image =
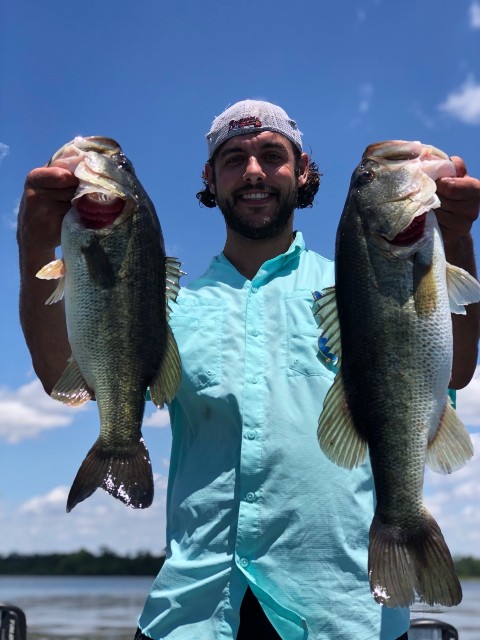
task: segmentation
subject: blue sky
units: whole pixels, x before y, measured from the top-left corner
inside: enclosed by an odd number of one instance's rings
[[[164,545],[164,507],[170,440],[167,414],[147,409],[144,434],[151,454],[156,481],[155,505],[143,512],[131,510],[100,491],[66,515],[66,494],[81,461],[98,434],[96,405],[76,411],[47,398],[35,377],[18,321],[18,275],[15,221],[26,172],[47,162],[52,153],[76,135],[105,135],[118,139],[155,204],[164,231],[168,252],[182,260],[186,282],[199,274],[223,247],[224,227],[219,211],[200,208],[195,197],[206,155],[205,134],[214,116],[239,99],[260,97],[282,105],[300,125],[305,149],[313,155],[324,177],[314,207],[297,213],[296,227],[302,230],[310,247],[331,258],[337,224],[347,192],[350,175],[367,144],[386,139],[413,139],[437,145],[448,153],[463,156],[472,175],[480,176],[480,2],[471,0],[405,0],[401,3],[373,0],[342,2],[265,0],[234,2],[227,0],[137,0],[86,0],[82,2],[6,0],[0,7],[0,271],[2,286],[0,354],[0,552],[38,552],[109,546],[121,553],[147,549],[160,553]],[[478,555],[480,544],[479,454],[462,470],[447,478],[426,473],[427,502],[438,519],[453,553]],[[459,410],[480,452],[480,372],[459,396]],[[480,222],[474,233],[477,250],[480,242]]]

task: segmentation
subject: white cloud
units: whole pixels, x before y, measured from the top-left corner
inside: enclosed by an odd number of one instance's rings
[[[17,226],[18,215],[20,204],[20,199],[18,199],[12,210],[10,214],[5,214],[3,217],[6,226],[11,230],[16,230]]]
[[[83,548],[96,552],[103,547],[108,547],[122,555],[146,550],[159,555],[165,546],[165,526],[166,478],[162,475],[154,474],[155,496],[152,506],[144,510],[130,508],[100,489],[87,499],[78,505],[68,514],[65,510],[69,487],[59,486],[54,488],[46,494],[32,497],[17,507],[11,508],[5,503],[1,505],[0,514],[2,534],[0,552],[6,554],[14,552],[25,553],[68,552]]]
[[[8,155],[10,150],[9,146],[5,144],[0,142],[0,162]]]
[[[473,427],[480,427],[480,366],[477,365],[473,378],[467,387],[457,392],[457,412],[464,424]]]
[[[53,514],[58,510],[59,505],[64,507],[66,503],[69,490],[67,486],[61,486],[53,489],[47,494],[43,496],[35,496],[20,505],[19,509],[19,513],[34,516]]]
[[[480,124],[480,84],[476,83],[474,79],[470,76],[459,89],[449,94],[444,102],[438,106],[439,110],[464,123],[469,124],[476,125]]]
[[[349,127],[353,128],[357,127],[363,120],[363,118],[368,111],[369,111],[371,106],[374,89],[373,85],[369,83],[362,83],[358,88],[359,100],[356,114],[349,123]]]
[[[50,398],[45,392],[39,380],[37,379],[14,390],[4,387],[0,387],[0,439],[10,444],[16,444],[26,439],[35,438],[43,431],[70,425],[74,420],[76,411],[83,410],[84,406],[76,409],[66,406]]]
[[[409,110],[425,127],[430,129],[434,128],[435,124],[435,120],[430,113],[426,113],[422,107],[417,103],[411,105]]]
[[[480,546],[480,495],[478,488],[480,473],[480,433],[473,433],[472,438],[475,450],[474,457],[461,469],[450,475],[435,474],[426,468],[425,481],[425,504],[436,519],[441,528],[448,545],[453,555],[472,555],[478,558]]]
[[[476,2],[473,2],[470,7],[469,12],[470,22],[470,26],[474,29],[480,29],[480,3]]]
[[[363,113],[367,112],[370,108],[373,91],[373,85],[368,83],[364,83],[364,84],[360,86],[360,95],[359,112]]]
[[[168,410],[165,408],[161,410],[159,409],[154,410],[154,412],[144,418],[143,423],[144,426],[149,427],[164,428],[170,426],[170,420]]]

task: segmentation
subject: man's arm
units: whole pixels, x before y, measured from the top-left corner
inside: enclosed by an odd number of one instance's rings
[[[47,393],[49,393],[60,377],[71,353],[66,328],[63,302],[51,305],[45,305],[46,300],[56,287],[57,281],[47,281],[36,278],[36,274],[41,267],[55,259],[55,249],[60,243],[60,233],[63,217],[69,209],[78,181],[70,172],[62,168],[41,167],[28,174],[19,212],[17,235],[19,250],[20,280],[20,319],[26,342],[31,354],[33,366]]]
[[[463,160],[455,155],[452,159],[456,167],[457,176],[453,178],[442,178],[437,181],[437,193],[441,201],[441,206],[436,212],[443,237],[447,261],[466,270],[473,276],[477,276],[471,228],[479,213],[480,203],[480,181],[468,175]],[[478,343],[480,335],[480,303],[466,306],[467,315],[452,314],[454,347],[454,354],[450,387],[456,389],[464,388],[470,381],[475,371],[478,354]]]

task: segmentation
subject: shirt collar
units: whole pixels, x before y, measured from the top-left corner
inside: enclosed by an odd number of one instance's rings
[[[260,268],[251,282],[258,286],[264,284],[275,276],[278,272],[297,259],[300,254],[305,250],[305,244],[303,234],[299,231],[295,231],[293,240],[290,246],[286,252],[275,257],[265,262]],[[233,270],[238,273],[235,268],[225,256],[223,252],[213,260],[218,263]],[[238,274],[239,278],[246,279]]]

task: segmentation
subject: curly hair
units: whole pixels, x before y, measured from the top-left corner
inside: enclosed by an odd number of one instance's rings
[[[306,184],[298,188],[297,197],[296,208],[301,209],[313,206],[315,196],[320,186],[321,173],[319,172],[317,164],[309,157],[309,166]],[[213,208],[217,206],[215,195],[210,192],[206,178],[203,176],[204,189],[195,194],[200,204],[208,208]],[[292,145],[294,153],[295,165],[295,175],[297,179],[300,174],[300,168],[301,154],[298,148]],[[216,152],[209,162],[212,168],[213,176],[215,180],[215,162]]]

